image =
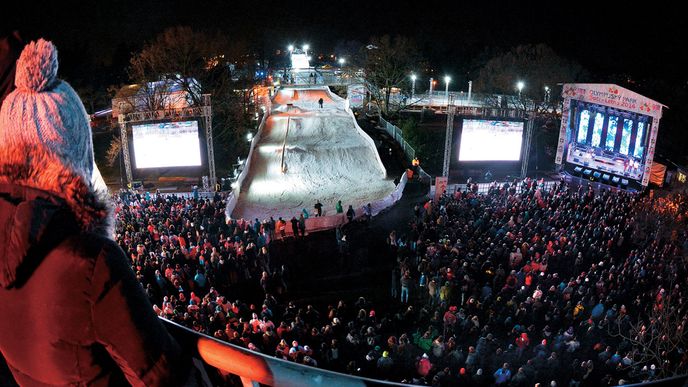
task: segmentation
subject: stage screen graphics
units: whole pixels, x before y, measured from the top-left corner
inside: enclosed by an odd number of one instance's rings
[[[634,112],[593,103],[588,103],[572,99],[569,111],[572,116],[571,129],[576,141],[569,145],[566,161],[570,163],[636,180],[641,180],[647,160],[646,144],[648,136],[647,132],[652,122],[652,117]]]
[[[623,186],[629,183],[647,186],[650,180],[652,161],[654,156],[658,131],[664,105],[647,97],[614,84],[571,83],[562,85],[562,99],[561,123],[555,163],[577,173],[617,184],[620,179]]]
[[[520,161],[524,122],[514,121],[464,119],[461,133],[459,149],[459,161]]]
[[[175,167],[202,166],[201,152],[197,121],[182,121],[176,122],[152,123],[132,126],[135,164],[137,169]]]

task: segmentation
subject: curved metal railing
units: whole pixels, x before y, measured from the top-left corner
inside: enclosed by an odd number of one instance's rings
[[[239,378],[244,386],[254,386],[258,384],[273,386],[297,387],[314,386],[383,386],[387,387],[396,386],[400,387],[411,385],[355,376],[308,366],[288,361],[243,348],[194,331],[171,321],[161,318],[167,328],[188,354],[201,358],[210,372],[220,375],[220,379],[215,379],[212,384],[227,382],[230,374]],[[688,386],[688,374],[642,383],[626,384],[626,386],[649,386],[653,387]]]
[[[231,384],[231,374],[239,378],[244,386],[253,386],[258,384],[283,387],[329,386],[346,387],[383,386],[389,387],[396,386],[400,387],[410,385],[354,376],[295,363],[246,349],[197,332],[171,321],[161,318],[168,330],[182,346],[185,353],[202,359],[211,378],[213,384]]]

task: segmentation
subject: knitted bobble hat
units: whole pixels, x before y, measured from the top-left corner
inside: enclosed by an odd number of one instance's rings
[[[16,159],[17,154],[23,153],[28,149],[37,149],[42,153],[49,155],[73,172],[83,177],[86,182],[91,182],[94,170],[94,161],[92,139],[88,115],[79,97],[69,84],[57,78],[58,65],[57,50],[51,42],[40,39],[26,45],[17,61],[15,80],[16,89],[7,96],[0,111],[0,147],[4,155],[0,154],[0,159]]]

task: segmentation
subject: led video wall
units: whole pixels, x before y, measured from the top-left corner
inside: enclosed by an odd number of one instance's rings
[[[135,168],[139,169],[173,167],[202,166],[201,151],[197,121],[182,121],[178,122],[151,123],[132,126]]]
[[[573,137],[569,147],[567,162],[629,177],[638,180],[642,178],[646,157],[648,132],[652,122],[652,118],[646,115],[602,105],[575,100],[571,100],[570,112],[571,116],[571,126]]]
[[[491,120],[469,119],[464,118],[461,133],[458,156],[458,161],[516,161],[520,160],[524,123],[515,121]]]

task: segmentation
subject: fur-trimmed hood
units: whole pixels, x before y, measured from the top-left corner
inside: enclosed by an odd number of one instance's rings
[[[35,267],[46,254],[66,237],[83,232],[93,233],[112,238],[114,227],[113,209],[105,189],[95,189],[92,182],[66,165],[55,155],[41,147],[27,146],[20,152],[12,151],[8,149],[0,149],[0,287],[8,287],[14,284],[28,267]]]

